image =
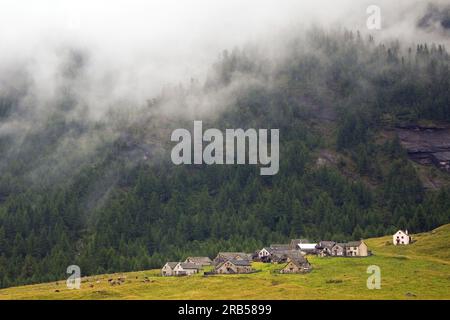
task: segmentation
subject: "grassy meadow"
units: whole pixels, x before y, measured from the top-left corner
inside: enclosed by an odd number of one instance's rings
[[[282,265],[254,263],[253,267],[259,272],[243,275],[226,275],[204,276],[200,274],[188,277],[161,277],[158,270],[152,270],[119,274],[94,276],[83,278],[80,290],[68,290],[64,281],[10,288],[0,290],[0,299],[201,299],[279,299],[283,300],[302,299],[450,299],[450,225],[445,225],[431,232],[413,235],[414,243],[409,246],[398,247],[392,245],[390,236],[365,240],[374,255],[367,258],[330,258],[308,257],[314,270],[308,274],[282,275],[276,272]],[[380,266],[381,272],[381,290],[368,290],[366,284],[368,276],[367,268],[372,265]],[[111,286],[108,282],[109,278],[127,277],[122,285]]]

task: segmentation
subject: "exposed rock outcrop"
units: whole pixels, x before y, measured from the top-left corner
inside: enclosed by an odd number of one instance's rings
[[[407,151],[411,159],[423,165],[434,165],[443,170],[450,172],[450,126],[429,126],[407,125],[397,127],[396,130],[402,145]]]

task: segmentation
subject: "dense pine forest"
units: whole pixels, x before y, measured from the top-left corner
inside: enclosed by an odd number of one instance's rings
[[[133,109],[123,106],[113,109],[102,119],[92,119],[78,109],[76,98],[70,91],[71,84],[89,67],[83,52],[70,50],[61,72],[65,85],[61,87],[59,102],[46,111],[23,107],[23,97],[27,95],[29,83],[25,81],[11,89],[0,91],[0,123],[5,125],[17,119],[32,119],[33,127],[18,131],[0,131],[0,287],[64,279],[67,266],[75,264],[80,266],[83,275],[156,268],[168,260],[177,261],[189,255],[215,256],[218,251],[235,250],[252,252],[261,246],[300,237],[315,240],[348,240],[386,235],[401,227],[416,232],[428,231],[450,221],[450,189],[447,184],[434,189],[424,187],[419,165],[410,159],[394,130],[398,125],[450,122],[450,57],[443,45],[430,43],[413,45],[396,41],[381,41],[357,31],[326,31],[315,29],[284,41],[279,50],[251,46],[223,52],[202,83],[194,79],[189,84],[167,87],[160,95]],[[170,162],[170,132],[176,128],[192,128],[193,120],[202,120],[206,128],[276,128],[280,130],[280,170],[276,176],[261,176],[256,166],[200,165],[176,166]],[[450,173],[435,168],[426,168],[446,182]]]

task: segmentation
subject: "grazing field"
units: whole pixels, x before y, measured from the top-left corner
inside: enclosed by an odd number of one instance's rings
[[[392,245],[390,236],[365,240],[374,255],[367,258],[330,258],[308,257],[314,269],[310,274],[282,275],[276,272],[282,265],[254,263],[253,267],[260,271],[253,274],[209,276],[197,275],[189,277],[159,277],[159,270],[153,270],[120,274],[94,276],[83,279],[81,289],[77,290],[66,289],[65,281],[11,288],[0,290],[0,299],[286,299],[450,299],[450,225],[445,225],[431,232],[412,236],[415,241],[411,246],[397,247]],[[367,268],[372,265],[380,266],[381,272],[381,290],[367,290],[366,282],[368,277]],[[127,277],[122,285],[111,286],[108,282],[109,278]]]

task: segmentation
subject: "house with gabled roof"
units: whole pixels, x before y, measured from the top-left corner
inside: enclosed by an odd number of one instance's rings
[[[304,254],[300,251],[296,250],[292,250],[288,252],[286,252],[286,254],[287,260],[295,258],[301,259],[304,258]]]
[[[287,260],[289,256],[300,256],[304,253],[298,250],[275,250],[271,248],[263,248],[259,253],[259,261],[267,263],[286,263]]]
[[[173,276],[174,274],[174,269],[179,262],[168,262],[162,267],[161,271],[161,275],[164,276]]]
[[[330,255],[335,256],[341,256],[341,257],[345,256],[345,243],[335,243],[334,247],[333,245],[331,252],[333,253]]]
[[[333,246],[337,243],[334,241],[321,241],[317,244],[316,248],[318,252],[319,255],[323,257],[324,256],[331,256],[332,254],[332,250]]]
[[[290,251],[286,250],[288,251],[274,251],[271,255],[265,262],[274,263],[281,264],[279,263],[284,263],[286,262],[288,258],[288,254]]]
[[[345,243],[345,256],[350,257],[366,257],[369,255],[368,248],[364,241],[360,240],[361,241],[353,241]]]
[[[289,257],[287,261],[287,263],[280,271],[280,273],[286,274],[293,273],[303,273],[310,272],[311,270],[311,266],[307,259],[303,256],[301,255],[299,256],[293,257]]]
[[[273,252],[273,250],[272,249],[268,247],[265,247],[258,251],[258,257],[260,261],[263,261],[269,257],[270,257]]]
[[[215,269],[215,273],[218,274],[234,274],[251,273],[253,270],[250,261],[246,260],[228,260],[218,264]]]
[[[192,263],[179,262],[174,268],[173,271],[173,275],[178,276],[192,275],[198,273],[201,268],[199,265]]]
[[[393,244],[396,245],[409,245],[411,242],[411,238],[409,235],[408,230],[402,231],[404,230],[398,230],[393,236]]]
[[[354,241],[343,243],[335,243],[331,250],[331,256],[342,257],[366,257],[369,255],[369,251],[367,246],[364,241],[360,240],[361,241]]]

